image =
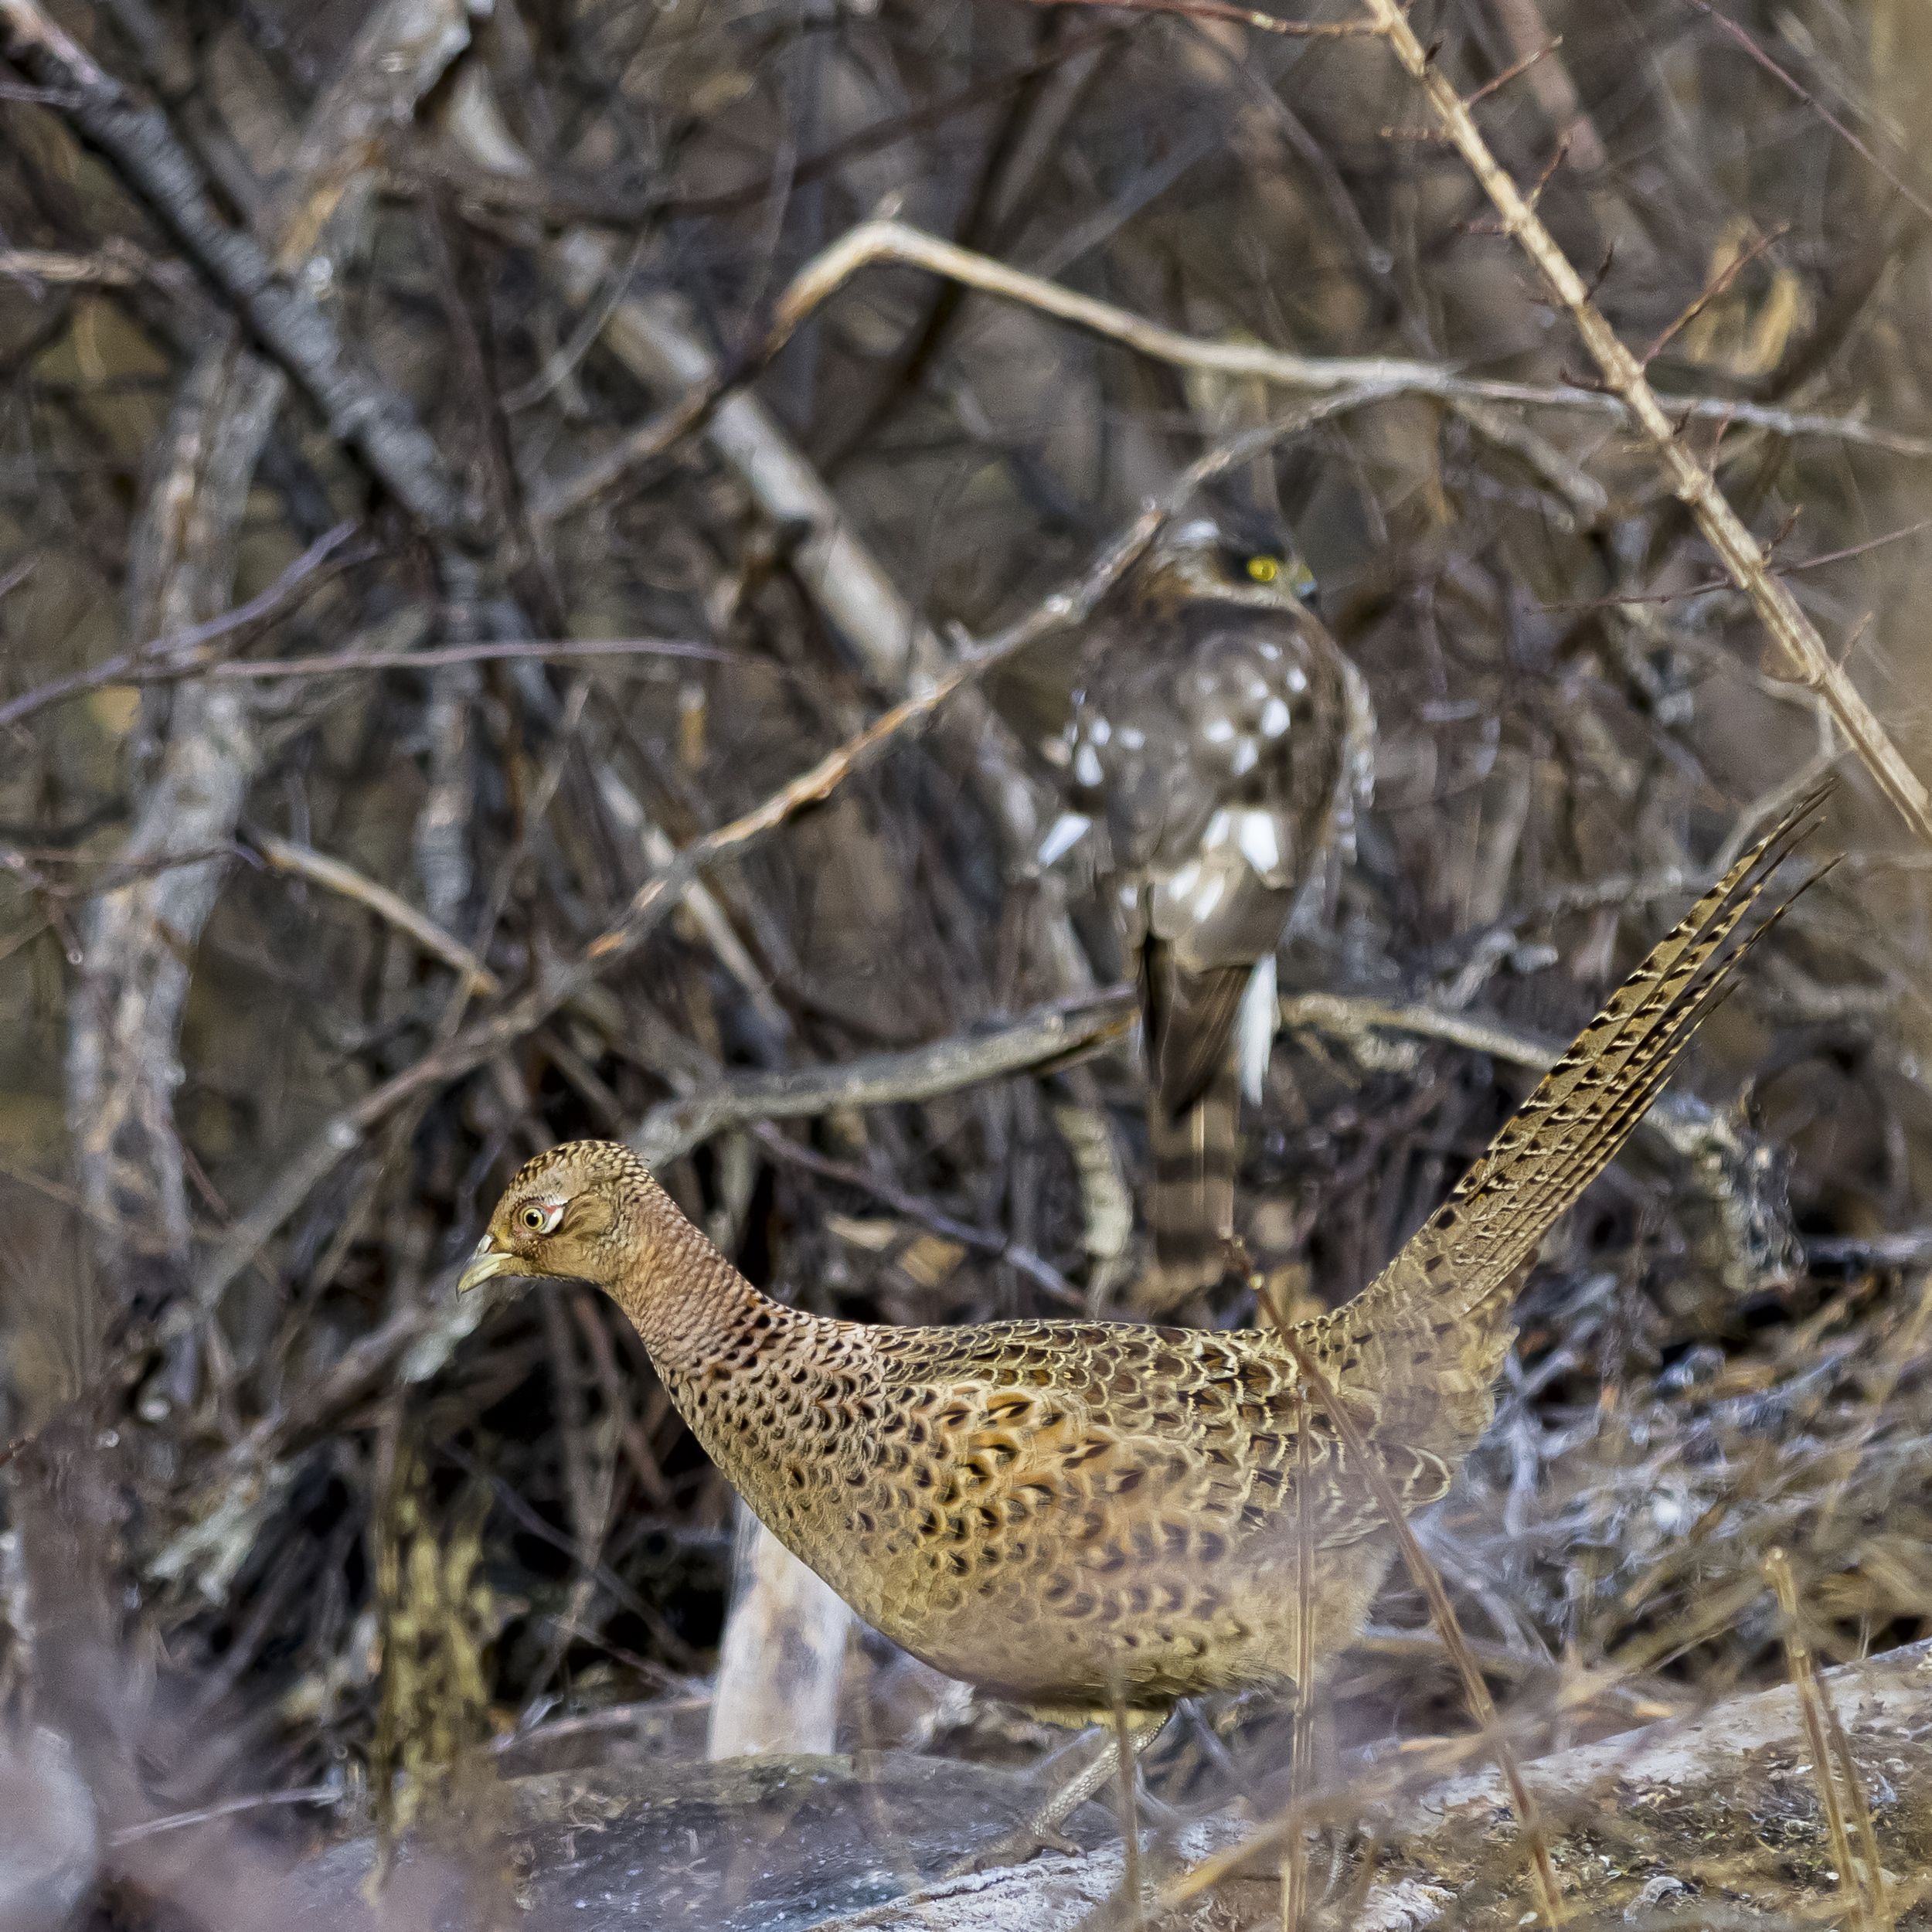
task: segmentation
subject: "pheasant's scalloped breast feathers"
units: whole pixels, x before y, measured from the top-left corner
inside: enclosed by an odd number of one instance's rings
[[[964,1329],[862,1328],[774,1312],[798,1349],[792,1359],[750,1348],[709,1364],[692,1417],[702,1440],[770,1528],[876,1626],[937,1668],[1036,1703],[1104,1704],[1111,1678],[1137,1702],[1277,1676],[1295,1612],[1304,1427],[1310,1546],[1335,1614],[1357,1621],[1387,1561],[1380,1512],[1324,1410],[1304,1406],[1293,1359],[1272,1335],[1065,1322],[1007,1322]],[[1444,1494],[1455,1466],[1446,1458],[1391,1439],[1371,1446],[1410,1509]]]

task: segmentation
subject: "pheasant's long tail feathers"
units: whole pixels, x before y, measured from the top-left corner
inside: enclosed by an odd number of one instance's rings
[[[1134,1293],[1139,1311],[1151,1315],[1170,1311],[1196,1291],[1214,1284],[1223,1274],[1233,1224],[1239,1099],[1237,1075],[1230,1064],[1216,1074],[1199,1097],[1177,1115],[1168,1113],[1157,1088],[1151,1091],[1148,1113],[1153,1173],[1148,1209],[1154,1240],[1155,1266]]]
[[[1767,918],[1747,930],[1744,922],[1780,866],[1815,825],[1830,784],[1810,792],[1702,899],[1631,975],[1501,1131],[1448,1198],[1362,1295],[1318,1326],[1323,1354],[1335,1357],[1345,1384],[1388,1389],[1376,1423],[1419,1444],[1487,1426],[1490,1382],[1509,1344],[1508,1304],[1546,1233],[1621,1148],[1680,1059],[1696,1028],[1730,992],[1738,964],[1798,895],[1791,893]]]

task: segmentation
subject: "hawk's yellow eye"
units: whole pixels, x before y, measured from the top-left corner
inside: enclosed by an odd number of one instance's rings
[[[1249,558],[1246,567],[1250,579],[1264,584],[1274,583],[1280,574],[1281,566],[1279,560],[1271,556],[1261,555]]]

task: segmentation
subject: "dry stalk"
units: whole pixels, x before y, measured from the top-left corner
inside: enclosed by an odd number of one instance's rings
[[[1932,1274],[1920,1284],[1917,1300],[1901,1328],[1887,1343],[1880,1355],[1877,1372],[1866,1391],[1863,1413],[1857,1430],[1834,1454],[1838,1467],[1820,1509],[1812,1536],[1818,1543],[1828,1534],[1852,1477],[1875,1433],[1884,1424],[1899,1383],[1917,1357],[1932,1320]]]
[[[1122,1892],[1126,1906],[1125,1920],[1130,1932],[1140,1932],[1145,1921],[1136,1787],[1138,1760],[1124,1699],[1117,1681],[1112,1685],[1111,1720],[1115,1745],[1116,1781],[1119,1787],[1123,1852]]]
[[[486,998],[500,991],[500,982],[468,947],[393,893],[338,860],[262,830],[250,830],[246,837],[274,870],[302,878],[359,903],[414,941],[424,951],[466,977],[474,992]]]
[[[1364,5],[1411,76],[1421,85],[1445,131],[1497,208],[1504,233],[1515,237],[1573,320],[1613,394],[1621,400],[1730,577],[1747,595],[1784,660],[1786,679],[1820,696],[1888,798],[1920,838],[1932,844],[1932,795],[1908,764],[1783,582],[1770,573],[1765,550],[1738,518],[1713,478],[1683,442],[1648,381],[1643,365],[1620,340],[1593,301],[1583,280],[1511,177],[1495,159],[1466,106],[1417,37],[1395,0],[1364,0]]]
[[[1903,1905],[1894,1903],[1879,1853],[1876,1832],[1849,1740],[1829,1691],[1820,1682],[1817,1689],[1835,1760],[1849,1801],[1865,1862],[1865,1876],[1876,1907],[1876,1921],[1881,1932],[1891,1932]]]
[[[1431,1614],[1461,1681],[1480,1734],[1495,1754],[1529,1852],[1532,1884],[1544,1923],[1553,1930],[1563,1923],[1560,1889],[1540,1821],[1540,1813],[1503,1731],[1478,1665],[1464,1635],[1439,1572],[1423,1550],[1410,1527],[1399,1498],[1358,1426],[1321,1369],[1275,1304],[1264,1277],[1256,1274],[1250,1284],[1313,1396],[1328,1413],[1349,1456],[1359,1466],[1387,1520],[1411,1577],[1429,1604]]]
[[[1398,358],[1311,358],[1253,343],[1209,341],[1188,336],[895,220],[873,219],[857,225],[804,267],[782,294],[765,337],[735,363],[691,386],[678,399],[575,471],[532,492],[531,517],[542,524],[583,508],[637,467],[662,455],[706,424],[720,403],[762,370],[810,315],[863,267],[886,264],[920,268],[1058,318],[1172,366],[1253,379],[1302,393],[1355,392],[1351,406],[1399,395],[1428,395],[1449,403],[1519,403],[1621,418],[1626,411],[1620,399],[1580,386],[1535,385],[1464,377],[1438,364]],[[1822,434],[1912,457],[1932,456],[1932,439],[1877,430],[1849,418],[1798,413],[1727,398],[1672,396],[1672,407],[1692,417],[1755,427],[1778,435]],[[1574,496],[1574,466],[1560,458],[1548,481],[1566,498]],[[1519,457],[1539,461],[1543,442],[1515,436],[1504,440]],[[1486,434],[1487,418],[1471,415],[1471,426]]]
[[[1312,1647],[1314,1547],[1313,1527],[1307,1504],[1311,1492],[1311,1449],[1308,1403],[1304,1393],[1298,1392],[1296,1400],[1297,1454],[1296,1516],[1298,1615],[1295,1651],[1296,1702],[1291,1737],[1289,1791],[1291,1802],[1304,1796],[1310,1787],[1313,1754]],[[1305,1835],[1298,1832],[1289,1837],[1282,1852],[1281,1920],[1282,1932],[1301,1932],[1308,1913],[1308,1862]]]
[[[1867,1932],[1891,1920],[1883,1905],[1883,1883],[1867,1818],[1866,1832],[1869,1869],[1854,1862],[1842,1798],[1828,1740],[1822,1697],[1799,1620],[1794,1583],[1787,1556],[1781,1547],[1773,1547],[1764,1556],[1763,1569],[1776,1597],[1784,1625],[1784,1639],[1790,1676],[1796,1696],[1841,1892],[1849,1897],[1858,1932]],[[1857,1783],[1848,1747],[1841,1767],[1849,1790],[1856,1796]],[[1875,1891],[1880,1902],[1878,1914],[1872,1910]]]

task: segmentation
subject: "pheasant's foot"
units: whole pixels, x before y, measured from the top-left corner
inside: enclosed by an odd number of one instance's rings
[[[942,1875],[948,1879],[1026,1862],[1046,1849],[1074,1853],[1081,1849],[1060,1832],[1063,1824],[1116,1773],[1119,1762],[1116,1739],[1109,1729],[1100,1727],[1066,1748],[1065,1757],[1080,1756],[1083,1761],[1030,1815],[1001,1838],[957,1862]],[[1128,1743],[1137,1762],[1165,1728],[1169,1713],[1135,1713],[1128,1733]]]
[[[949,1866],[942,1876],[947,1879],[987,1872],[1008,1866],[1023,1864],[1046,1850],[1074,1855],[1082,1849],[1075,1840],[1036,1818],[1029,1818],[988,1845],[971,1852]]]

